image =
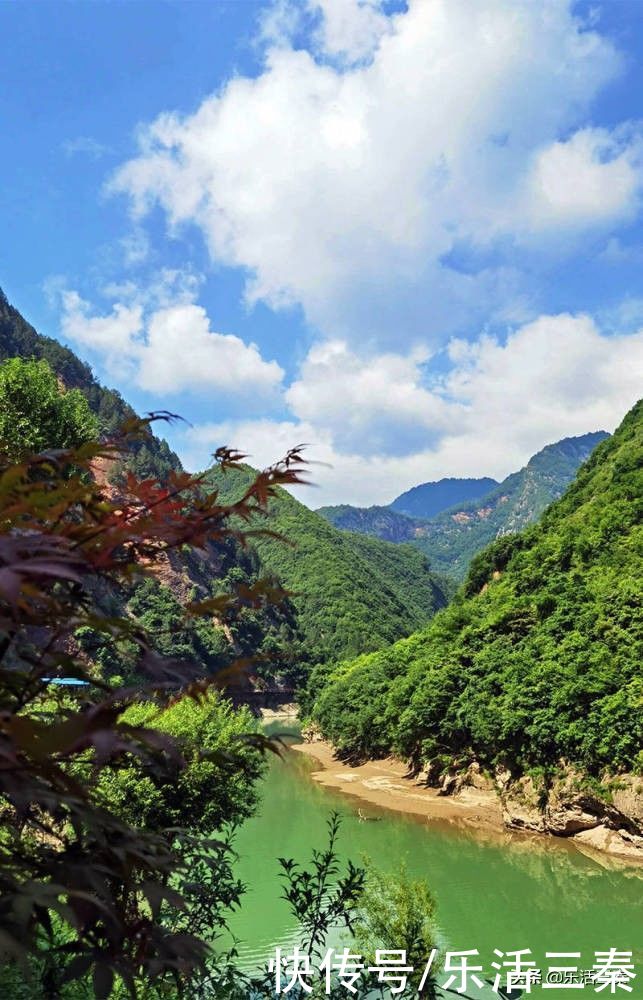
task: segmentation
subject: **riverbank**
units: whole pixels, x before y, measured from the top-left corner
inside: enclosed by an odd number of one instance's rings
[[[458,796],[440,796],[436,790],[420,786],[407,776],[407,769],[403,763],[392,758],[369,761],[357,766],[348,765],[336,759],[331,745],[323,741],[296,743],[290,748],[306,755],[319,765],[312,773],[312,779],[324,786],[353,796],[368,804],[433,820],[454,822],[462,826],[498,833],[505,831],[500,803],[495,792],[470,787],[462,790]]]
[[[410,776],[404,763],[393,758],[369,761],[357,766],[352,766],[337,759],[330,744],[318,740],[293,744],[292,749],[307,756],[315,765],[311,777],[318,784],[356,798],[372,806],[421,818],[428,822],[447,822],[472,831],[486,839],[495,840],[520,837],[542,843],[563,839],[585,854],[606,865],[628,863],[643,864],[643,851],[638,843],[625,840],[614,831],[593,830],[562,838],[549,836],[539,832],[518,831],[508,828],[500,799],[493,789],[468,785],[460,789],[456,795],[440,795],[438,790],[419,784]],[[371,818],[365,808],[359,814],[366,820]]]

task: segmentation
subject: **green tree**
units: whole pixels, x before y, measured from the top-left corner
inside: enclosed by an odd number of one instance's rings
[[[34,453],[50,449],[74,448],[98,437],[98,421],[91,411],[87,400],[78,389],[66,390],[45,360],[27,360],[15,357],[4,361],[0,366],[0,446],[11,459],[17,460],[27,453]]]
[[[111,500],[90,473],[94,459],[112,459],[124,450],[114,443],[31,456],[18,466],[0,454],[0,708],[0,963],[15,971],[17,961],[37,974],[33,994],[44,997],[68,997],[67,984],[88,984],[96,997],[107,998],[117,986],[135,997],[153,981],[173,996],[206,966],[212,943],[198,925],[183,922],[187,904],[194,892],[194,871],[209,880],[209,912],[220,918],[242,891],[231,875],[229,844],[182,825],[185,814],[164,784],[175,781],[192,823],[199,813],[210,825],[248,811],[247,796],[242,787],[243,757],[257,775],[256,755],[244,752],[238,722],[223,705],[218,719],[229,722],[225,750],[208,729],[207,716],[179,707],[183,697],[199,704],[220,678],[204,675],[198,664],[169,660],[156,652],[145,629],[128,615],[102,612],[95,596],[145,578],[164,556],[240,537],[231,525],[262,508],[277,486],[299,481],[297,452],[259,476],[239,503],[222,506],[216,493],[205,493],[201,479],[173,472],[167,484],[128,477],[127,490]],[[75,637],[86,629],[135,644],[148,683],[114,690],[90,672]],[[181,826],[159,828],[151,814],[148,826],[139,826],[127,797],[101,794],[101,776],[110,768],[126,770],[137,759],[147,781],[138,783],[139,799],[153,792],[162,819],[180,816]],[[189,604],[185,614],[207,617],[240,601],[247,608],[264,602],[267,587],[259,580],[254,588]],[[221,791],[210,814],[198,800],[199,790],[212,789],[218,768],[224,784],[235,765],[240,769],[239,787]],[[72,699],[49,681],[72,676],[85,683]],[[260,750],[267,742],[252,732],[245,737],[245,746]],[[200,751],[184,737],[197,721]],[[218,456],[223,463],[234,463],[234,455],[225,450]],[[142,434],[150,421],[139,421],[138,433]],[[165,730],[158,713],[167,710]]]
[[[431,958],[430,970],[423,984],[422,996],[428,998],[439,996],[435,974],[439,969],[435,915],[436,904],[426,880],[411,878],[404,862],[396,873],[382,872],[365,859],[365,886],[359,900],[354,920],[354,937],[357,950],[364,958],[365,964],[375,965],[377,950],[404,950],[407,964],[413,968],[413,973],[409,975],[407,989],[417,991],[427,964]]]

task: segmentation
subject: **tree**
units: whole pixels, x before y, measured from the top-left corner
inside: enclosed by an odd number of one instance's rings
[[[101,792],[100,776],[109,767],[127,768],[136,760],[156,788],[186,767],[181,741],[155,725],[156,715],[185,698],[200,703],[212,688],[221,687],[243,664],[206,676],[195,664],[159,655],[144,628],[125,614],[105,614],[96,596],[147,577],[167,554],[232,540],[246,542],[242,525],[265,507],[277,486],[300,482],[301,456],[297,450],[254,478],[236,503],[222,504],[216,491],[206,491],[202,478],[172,471],[166,483],[127,476],[120,496],[111,496],[91,476],[92,462],[121,458],[132,436],[146,438],[150,421],[131,421],[123,440],[25,456],[18,462],[0,458],[0,954],[1,963],[27,962],[39,979],[38,996],[60,997],[66,983],[90,977],[95,997],[108,997],[117,983],[135,997],[141,983],[177,990],[207,965],[209,942],[183,917],[195,868],[209,872],[210,909],[219,913],[241,893],[231,876],[228,844],[183,826],[163,830],[138,827]],[[74,637],[85,629],[134,646],[145,683],[114,688],[91,670]],[[250,587],[186,604],[185,615],[196,618],[224,613],[238,604],[251,608],[279,598],[274,583],[257,582]],[[75,697],[52,685],[50,680],[71,677],[83,682]],[[222,468],[234,467],[241,456],[224,449],[216,454]],[[248,733],[245,744],[261,751],[269,745],[258,734]],[[126,716],[143,701],[150,707],[143,720]]]
[[[434,956],[429,974],[423,984],[422,996],[427,998],[438,997],[436,975],[440,965],[437,959],[437,931],[435,923],[435,901],[425,880],[410,878],[404,863],[396,874],[382,872],[366,861],[365,878],[365,889],[360,898],[355,913],[355,940],[359,950],[372,965],[377,949],[403,949],[409,966],[415,971],[409,976],[408,988],[417,992],[427,961],[433,952]]]
[[[0,447],[12,459],[17,460],[23,455],[51,449],[73,448],[98,438],[98,421],[91,411],[87,400],[78,389],[66,390],[45,360],[27,360],[16,357],[4,361],[0,366]]]

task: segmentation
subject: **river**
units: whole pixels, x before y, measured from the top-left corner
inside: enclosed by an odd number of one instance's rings
[[[614,866],[612,861],[587,857],[563,840],[509,835],[486,839],[447,823],[440,824],[363,806],[368,815],[381,817],[378,822],[361,822],[357,814],[359,802],[321,787],[309,777],[313,764],[303,755],[290,751],[284,760],[272,762],[264,782],[260,810],[237,834],[238,874],[248,887],[242,908],[234,917],[230,926],[239,943],[240,963],[248,970],[264,966],[277,945],[292,945],[298,941],[297,927],[280,895],[277,858],[283,856],[306,862],[313,848],[325,846],[325,822],[333,809],[342,815],[340,853],[358,863],[365,854],[379,867],[393,872],[404,858],[410,873],[427,880],[436,898],[441,945],[452,950],[477,948],[488,975],[495,948],[503,951],[530,948],[538,966],[547,968],[546,951],[581,951],[580,968],[592,968],[595,950],[606,951],[613,947],[634,952],[638,970],[632,994],[619,990],[620,997],[643,997],[643,922],[641,869]],[[590,985],[583,992],[592,996],[608,996],[609,990],[597,995]],[[570,996],[568,991],[540,993],[551,996]]]

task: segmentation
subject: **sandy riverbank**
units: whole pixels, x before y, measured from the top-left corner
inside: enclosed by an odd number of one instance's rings
[[[480,831],[506,833],[499,801],[494,792],[465,787],[457,796],[440,796],[435,789],[418,785],[410,778],[406,777],[407,769],[403,763],[392,758],[370,761],[358,766],[351,766],[335,759],[332,746],[322,741],[294,744],[292,749],[306,755],[320,766],[313,771],[312,777],[319,784],[358,798],[362,801],[380,807],[438,821],[448,821]]]
[[[607,869],[633,865],[643,875],[639,851],[604,846],[592,843],[583,834],[567,838],[553,837],[533,832],[511,830],[505,824],[500,800],[494,791],[466,786],[457,795],[441,796],[436,789],[417,784],[410,776],[404,763],[393,758],[369,761],[354,767],[335,758],[333,746],[323,741],[295,743],[290,748],[305,755],[316,763],[311,778],[323,786],[356,798],[367,805],[360,811],[370,819],[368,806],[404,813],[428,822],[453,824],[487,841],[509,843],[529,850],[576,849]]]

